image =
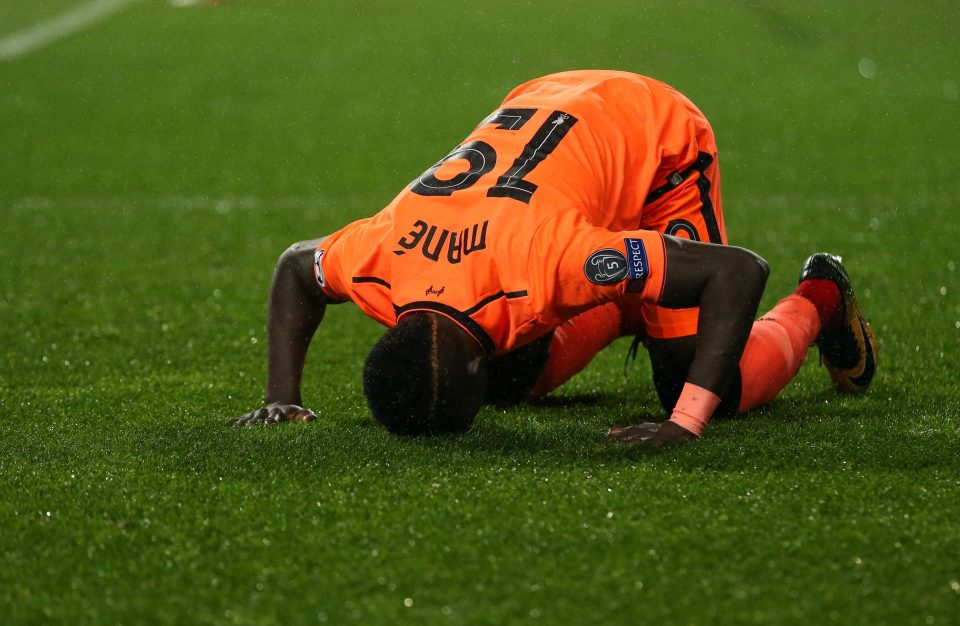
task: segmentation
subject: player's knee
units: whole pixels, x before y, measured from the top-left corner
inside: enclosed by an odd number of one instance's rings
[[[491,359],[488,365],[488,386],[485,398],[485,402],[501,407],[517,404],[526,400],[546,368],[550,356],[551,342],[555,332],[551,332],[529,344],[495,359]]]
[[[372,415],[394,434],[412,436],[462,433],[469,429],[482,403],[487,386],[485,358],[464,347],[462,331],[447,319],[433,313],[413,313],[405,316],[377,342],[367,357],[363,374],[364,390]]]

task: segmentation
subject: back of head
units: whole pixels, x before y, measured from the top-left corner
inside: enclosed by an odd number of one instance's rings
[[[364,391],[371,411],[376,419],[395,434],[416,436],[464,432],[469,429],[482,403],[487,385],[486,365],[482,351],[473,339],[453,321],[441,315],[429,312],[414,312],[403,316],[375,345],[366,359],[363,375]]]

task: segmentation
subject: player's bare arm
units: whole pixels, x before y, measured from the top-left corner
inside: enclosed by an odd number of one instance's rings
[[[675,308],[700,306],[697,346],[685,382],[719,397],[724,395],[736,375],[738,364],[751,329],[769,271],[767,264],[761,257],[743,248],[697,243],[665,236],[667,268],[661,305]],[[672,420],[611,430],[608,436],[611,440],[621,442],[642,442],[657,444],[688,441],[697,438],[696,434]]]
[[[769,273],[769,268],[765,260],[753,252],[740,247],[699,243],[665,236],[667,255],[667,272],[661,304],[668,307],[681,308],[699,305],[701,309],[698,330],[698,346],[686,380],[718,394],[724,393],[734,376],[754,319]]]
[[[313,274],[314,251],[324,238],[300,242],[289,247],[279,258],[272,280],[267,323],[268,369],[264,406],[229,421],[239,426],[262,424],[273,424],[290,421],[311,421],[317,418],[313,411],[302,406],[301,381],[305,359],[310,342],[324,315],[329,299],[318,287]]]

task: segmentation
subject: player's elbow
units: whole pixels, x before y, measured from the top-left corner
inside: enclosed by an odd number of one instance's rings
[[[298,242],[293,244],[283,251],[278,260],[276,266],[276,273],[287,273],[299,276],[312,269],[313,257],[314,248],[308,244],[311,242]]]
[[[278,258],[274,272],[274,288],[287,288],[283,286],[299,285],[302,292],[312,296],[318,295],[318,291],[314,288],[316,284],[314,272],[314,258],[315,246],[310,242],[297,242],[288,247]]]
[[[764,258],[752,251],[742,248],[738,248],[742,254],[741,262],[743,266],[742,271],[756,281],[765,285],[770,273],[770,266]]]
[[[730,261],[729,270],[736,278],[739,283],[749,290],[758,294],[762,293],[770,273],[770,268],[766,260],[757,254],[744,248],[730,247]]]

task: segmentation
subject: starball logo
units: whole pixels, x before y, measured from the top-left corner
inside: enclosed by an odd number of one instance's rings
[[[402,255],[419,247],[421,254],[431,261],[438,262],[442,255],[449,264],[458,264],[467,256],[486,248],[488,221],[472,225],[458,231],[451,231],[447,229],[440,229],[435,225],[431,225],[421,220],[417,220],[413,225],[413,229],[397,241],[397,245],[401,248],[393,251],[397,255]]]

